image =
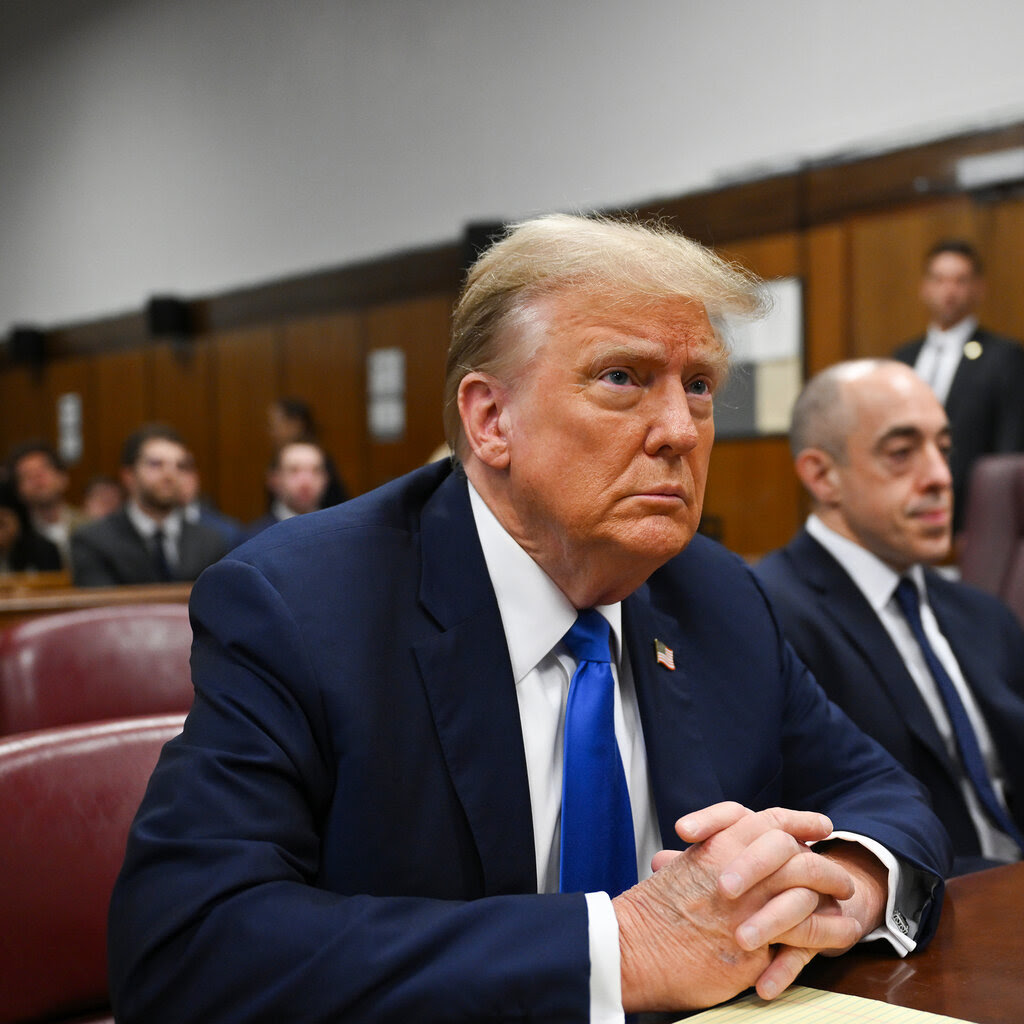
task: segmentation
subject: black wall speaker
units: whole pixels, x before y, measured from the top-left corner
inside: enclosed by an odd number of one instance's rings
[[[9,351],[12,361],[39,367],[44,363],[46,352],[46,338],[44,332],[39,328],[24,326],[14,326],[11,331],[9,341]]]
[[[146,311],[147,328],[150,336],[155,338],[170,337],[179,339],[189,337],[193,332],[191,311],[187,303],[179,298],[170,296],[154,296],[148,300]]]

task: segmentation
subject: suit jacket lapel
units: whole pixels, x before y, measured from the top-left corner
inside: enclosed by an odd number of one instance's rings
[[[454,473],[444,481],[424,509],[421,524],[422,564],[421,600],[442,631],[414,645],[440,741],[454,787],[465,812],[481,858],[486,895],[537,891],[536,865],[530,799],[517,698],[502,623],[478,539],[465,481]]]
[[[888,633],[860,590],[839,563],[804,530],[789,546],[793,556],[801,567],[801,574],[812,588],[821,595],[821,608],[874,673],[881,685],[889,694],[908,727],[933,753],[954,778],[956,773],[938,731],[902,658]]]
[[[684,846],[674,831],[674,821],[690,810],[708,805],[724,798],[705,739],[699,729],[694,707],[702,687],[714,687],[717,683],[701,673],[702,654],[691,646],[676,619],[662,613],[651,604],[648,588],[645,584],[623,602],[623,630],[634,681],[646,748],[648,769],[662,840],[666,848],[678,849]],[[660,640],[674,652],[675,671],[656,662],[655,640]]]
[[[983,647],[972,641],[975,634],[971,614],[965,614],[965,607],[952,591],[949,583],[932,573],[926,573],[928,597],[942,633],[946,638],[984,718],[999,755],[1007,780],[1015,793],[1024,794],[1024,755],[1020,738],[1024,729],[1023,705],[1019,696],[994,676],[988,653]],[[1023,814],[1022,803],[1018,801],[1018,818]]]
[[[139,579],[153,579],[155,565],[152,551],[146,540],[135,527],[124,508],[115,513],[118,517],[115,523],[123,549],[121,556],[124,560],[124,571]]]
[[[978,380],[989,373],[988,366],[991,354],[986,352],[992,334],[981,327],[977,327],[964,347],[973,343],[980,346],[980,350],[971,358],[961,354],[944,406],[951,419],[959,413],[964,402],[968,397],[976,394]]]

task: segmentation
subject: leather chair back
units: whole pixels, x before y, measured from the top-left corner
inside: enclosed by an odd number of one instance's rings
[[[1024,453],[984,456],[976,461],[972,470],[963,527],[958,542],[958,562],[963,580],[999,597],[1014,610],[1024,624]]]
[[[98,607],[43,616],[11,626],[0,635],[0,735],[87,721],[189,710],[193,699],[189,663],[192,634],[186,605],[169,603]]]
[[[128,831],[163,744],[180,731],[185,715],[173,714],[58,727],[0,738],[0,1001],[0,1024],[30,1020],[93,1022],[110,1020],[106,944],[108,903],[123,858]]]

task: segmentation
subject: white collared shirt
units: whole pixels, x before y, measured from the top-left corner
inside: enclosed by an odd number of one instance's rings
[[[70,565],[70,539],[72,518],[70,508],[62,506],[59,518],[51,522],[32,515],[31,524],[36,531],[57,546],[61,556],[62,563],[66,566]]]
[[[970,316],[944,331],[934,325],[929,326],[924,344],[920,350],[914,366],[915,372],[929,384],[940,403],[945,404],[965,346],[977,328],[978,322],[975,317]]]
[[[569,684],[576,665],[562,639],[577,617],[577,610],[525,550],[507,533],[470,483],[471,507],[503,624],[517,692],[527,766],[539,893],[558,893],[564,716]],[[623,648],[620,603],[596,608],[611,625],[613,654],[619,657],[611,663],[615,680],[615,731],[629,790],[637,849],[638,880],[651,876],[650,860],[662,845],[649,783],[643,734],[629,660]],[[587,894],[590,945],[590,1024],[623,1022],[617,918],[606,893]]]
[[[271,508],[271,514],[279,522],[295,517],[299,514],[279,499],[275,499],[272,503]]]
[[[163,531],[163,543],[165,558],[172,569],[180,564],[179,554],[182,525],[182,516],[179,509],[168,514],[161,523],[146,514],[132,498],[125,503],[126,514],[136,530],[151,547],[150,542],[159,528]]]
[[[833,530],[812,513],[805,528],[841,565],[864,596],[893,641],[933,720],[952,761],[959,765],[960,759],[952,726],[942,698],[918,644],[894,596],[900,576],[871,552]],[[989,731],[971,690],[930,606],[921,565],[915,565],[906,574],[918,589],[923,628],[933,650],[955,686],[976,734],[993,785],[1005,808],[1005,785],[1003,772]],[[994,826],[982,808],[967,775],[961,771],[960,787],[979,838],[982,855],[998,860],[1018,860],[1021,852],[1010,838]]]
[[[527,766],[539,892],[557,892],[562,780],[562,746],[566,699],[575,663],[561,639],[576,619],[577,611],[555,584],[504,529],[471,484],[467,481],[475,524],[501,616],[516,686]],[[646,752],[629,658],[622,641],[620,603],[596,609],[609,621],[620,663],[611,663],[616,680],[615,729],[630,796],[637,850],[638,880],[651,876],[650,858],[662,847],[647,770]],[[590,962],[590,1024],[622,1024],[621,977],[617,918],[606,893],[587,894]],[[894,908],[902,871],[894,856],[871,838],[838,831],[829,837],[860,843],[874,853],[889,871],[888,900],[883,924],[862,941],[885,937],[901,957],[917,946]]]

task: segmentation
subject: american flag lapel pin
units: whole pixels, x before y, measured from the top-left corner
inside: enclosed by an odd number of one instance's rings
[[[671,648],[667,647],[661,640],[655,639],[655,643],[656,662],[673,671],[675,670],[674,654]]]

